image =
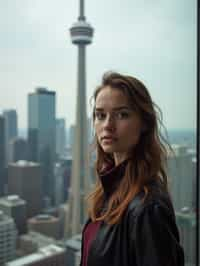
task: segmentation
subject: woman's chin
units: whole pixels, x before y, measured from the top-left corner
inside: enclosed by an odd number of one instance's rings
[[[104,147],[106,146],[102,147],[103,151],[106,153],[111,153],[116,152],[114,151],[116,150],[111,147]]]

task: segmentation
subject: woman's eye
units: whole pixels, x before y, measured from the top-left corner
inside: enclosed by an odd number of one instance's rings
[[[120,112],[116,114],[117,118],[119,119],[128,118],[129,114],[126,112]]]
[[[102,120],[107,116],[103,113],[95,113],[95,118],[97,118],[98,120]]]

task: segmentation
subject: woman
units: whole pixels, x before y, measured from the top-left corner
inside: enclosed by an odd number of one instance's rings
[[[168,183],[165,167],[167,155],[167,150],[159,134],[158,124],[160,120],[154,104],[145,86],[136,78],[115,73],[106,73],[103,78],[102,83],[96,90],[94,94],[95,105],[93,115],[96,143],[97,159],[96,164],[97,182],[93,191],[88,198],[89,210],[89,218],[83,229],[82,248],[81,266],[184,266],[184,254],[179,242],[179,235],[175,220],[175,215],[168,191]]]

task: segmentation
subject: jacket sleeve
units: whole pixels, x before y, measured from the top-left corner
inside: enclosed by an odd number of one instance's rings
[[[131,245],[132,251],[136,260],[136,265],[139,266],[184,266],[184,254],[183,249],[180,245],[179,240],[179,235],[175,220],[175,217],[169,210],[166,206],[159,203],[152,203],[145,207],[140,212],[135,218],[132,226],[131,235]]]

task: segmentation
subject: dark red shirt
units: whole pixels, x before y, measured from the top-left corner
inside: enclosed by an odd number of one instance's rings
[[[89,223],[84,231],[83,238],[83,244],[84,242],[83,249],[83,262],[82,266],[87,266],[87,259],[89,251],[90,246],[95,237],[100,225],[101,221],[96,221],[98,222],[91,222]]]

